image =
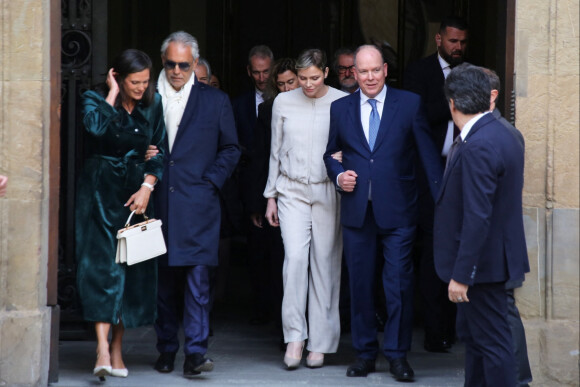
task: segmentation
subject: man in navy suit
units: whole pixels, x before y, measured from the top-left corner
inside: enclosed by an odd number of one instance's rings
[[[445,78],[454,66],[461,64],[465,59],[465,54],[468,43],[468,26],[463,19],[456,17],[449,17],[442,20],[435,38],[437,52],[408,65],[404,75],[404,88],[421,96],[426,110],[427,118],[444,164],[449,149],[458,131],[454,126],[443,90]],[[424,348],[431,352],[447,352],[451,347],[455,338],[455,321],[456,307],[447,300],[447,285],[440,280],[435,271],[433,260],[433,228],[434,204],[423,173],[419,168],[419,221],[417,235],[418,288],[423,304],[425,334],[424,339]]]
[[[272,51],[268,46],[262,45],[253,46],[248,55],[247,74],[253,86],[251,90],[240,95],[233,100],[233,106],[238,134],[240,144],[244,153],[251,150],[253,142],[253,132],[256,124],[258,112],[258,107],[264,100],[263,94],[266,89],[268,79],[270,75],[271,68],[274,58]]]
[[[419,97],[415,94],[384,86],[388,67],[376,46],[365,45],[358,48],[355,54],[355,74],[360,90],[332,103],[329,139],[324,158],[329,176],[341,192],[341,222],[343,227],[344,253],[350,276],[351,302],[351,322],[353,345],[357,353],[357,361],[347,369],[347,376],[364,376],[374,371],[378,348],[373,287],[382,285],[374,283],[377,249],[382,249],[384,264],[382,275],[388,318],[384,328],[383,353],[390,363],[390,371],[397,380],[413,380],[415,374],[406,359],[406,353],[410,349],[412,333],[413,275],[411,251],[417,220],[417,190],[415,178],[415,154],[418,153],[428,176],[433,196],[437,194],[442,168]],[[342,164],[333,158],[332,154],[342,149]]]
[[[448,299],[457,304],[457,335],[465,344],[465,386],[516,386],[516,378],[512,340],[508,319],[506,281],[522,279],[529,268],[523,224],[522,197],[524,166],[524,151],[516,137],[499,122],[490,112],[491,85],[483,69],[465,63],[452,70],[445,82],[445,92],[454,122],[462,130],[450,150],[439,196],[435,202],[434,244],[435,266],[438,274],[443,281],[448,282]]]
[[[238,136],[242,154],[238,169],[240,182],[252,181],[253,177],[249,176],[253,171],[249,168],[251,155],[254,154],[256,141],[254,137],[254,133],[257,123],[258,107],[264,100],[263,94],[266,89],[274,57],[270,48],[264,45],[258,45],[251,48],[248,56],[247,73],[252,85],[252,90],[242,94],[233,100],[233,106]],[[271,275],[271,264],[273,260],[277,259],[276,252],[270,249],[271,230],[267,221],[262,228],[255,226],[254,221],[256,215],[251,213],[247,199],[255,187],[240,183],[239,191],[244,209],[244,220],[247,237],[247,245],[249,269],[251,277],[253,309],[250,324],[259,325],[267,323],[270,317],[270,282],[267,278]]]
[[[193,75],[199,59],[199,51],[196,39],[188,33],[180,31],[170,35],[162,44],[161,52],[164,69],[159,78],[158,90],[162,97],[167,134],[166,147],[169,151],[165,160],[164,178],[156,188],[155,212],[163,222],[168,252],[159,259],[158,298],[158,316],[155,326],[159,356],[154,368],[161,373],[173,371],[175,355],[179,347],[178,332],[181,315],[185,338],[184,349],[185,356],[184,377],[190,377],[213,369],[213,362],[206,357],[209,331],[209,267],[217,265],[220,227],[220,213],[219,190],[235,167],[240,155],[231,105],[226,94],[210,86],[197,81]]]

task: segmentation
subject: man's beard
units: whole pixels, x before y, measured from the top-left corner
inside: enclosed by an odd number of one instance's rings
[[[464,62],[464,56],[463,52],[457,50],[452,52],[451,55],[448,54],[442,50],[441,49],[440,56],[452,67],[454,67]],[[455,53],[459,53],[461,55],[458,57],[451,56]]]
[[[349,89],[358,88],[358,85],[356,79],[355,80],[353,76],[352,78],[346,78],[339,82],[341,87],[345,89]]]

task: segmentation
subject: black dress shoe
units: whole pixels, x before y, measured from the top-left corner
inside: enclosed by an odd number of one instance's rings
[[[174,371],[174,362],[176,353],[172,352],[162,352],[158,358],[155,364],[154,369],[162,373],[168,373]]]
[[[346,376],[351,377],[365,377],[371,372],[375,372],[375,359],[367,359],[357,358],[356,362],[348,367],[346,374]]]
[[[390,366],[390,373],[394,376],[397,381],[412,381],[414,378],[414,372],[413,370],[405,358],[398,358],[396,359],[389,360]]]
[[[452,344],[450,340],[446,338],[426,337],[424,343],[424,347],[426,351],[430,352],[443,353],[447,353],[452,346]]]
[[[198,353],[194,353],[186,356],[183,368],[183,373],[184,377],[190,377],[198,375],[202,372],[209,372],[213,370],[214,364],[212,360],[208,358],[205,358],[202,354]]]

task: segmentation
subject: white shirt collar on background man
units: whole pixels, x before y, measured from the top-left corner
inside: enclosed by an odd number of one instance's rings
[[[369,137],[369,120],[370,114],[372,110],[372,106],[368,103],[369,97],[367,96],[361,91],[360,93],[361,113],[361,121],[364,133],[368,143]],[[380,93],[374,98],[377,102],[376,106],[380,117],[382,118],[382,114],[387,91],[387,87],[385,84]]]
[[[258,106],[262,103],[264,102],[263,93],[263,92],[257,89],[255,89],[255,99],[256,117],[258,114]]]
[[[464,126],[461,130],[460,134],[462,141],[466,141],[465,140],[471,129],[478,120],[486,114],[490,113],[491,112],[487,111],[486,112],[478,114],[469,120]]]
[[[443,72],[445,79],[448,76],[451,70],[451,68],[450,64],[441,57],[439,53],[438,52],[438,57],[439,63]]]

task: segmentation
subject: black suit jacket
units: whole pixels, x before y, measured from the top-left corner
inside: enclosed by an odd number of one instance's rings
[[[253,88],[252,90],[242,94],[235,98],[232,103],[239,143],[242,149],[242,157],[247,156],[247,153],[250,152],[253,141],[253,133],[257,118],[256,114],[255,95],[255,91]]]
[[[521,132],[502,116],[500,111],[498,110],[500,109],[495,108],[492,113],[495,118],[507,128],[518,141],[522,148],[522,150],[525,150],[525,141]]]
[[[443,89],[445,78],[439,62],[437,53],[409,64],[404,74],[403,84],[403,88],[421,96],[425,107],[428,122],[429,122],[437,148],[440,152],[442,151],[448,126],[448,121],[452,119],[448,103],[445,97]]]
[[[500,109],[495,108],[492,113],[495,118],[508,129],[517,140],[520,145],[523,152],[525,152],[525,141],[523,136],[520,131],[516,128],[508,121],[501,115]],[[524,278],[523,277],[518,279],[518,278],[507,281],[505,285],[506,289],[514,289],[522,286]]]
[[[253,142],[251,148],[250,156],[245,175],[247,178],[244,193],[244,200],[248,214],[257,213],[264,215],[267,201],[263,195],[267,181],[269,170],[269,163],[271,143],[271,128],[273,99],[259,105],[259,109],[258,116],[254,130]]]

